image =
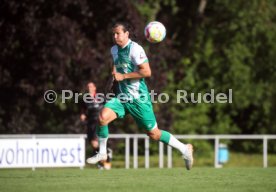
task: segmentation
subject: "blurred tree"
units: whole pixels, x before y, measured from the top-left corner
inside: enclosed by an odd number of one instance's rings
[[[159,3],[159,12],[155,13],[168,29],[167,41],[172,41],[172,48],[179,52],[178,63],[166,63],[170,69],[167,73],[168,82],[164,88],[173,98],[168,109],[173,131],[182,134],[192,133],[211,134],[276,134],[276,124],[274,114],[276,110],[275,99],[275,79],[276,75],[275,58],[275,40],[276,36],[275,29],[275,1],[241,1],[233,3],[232,1],[182,1],[165,1],[170,3]],[[226,104],[214,103],[216,104],[191,103],[191,95],[188,103],[176,103],[176,96],[177,90],[185,90],[189,93],[209,93],[213,88],[216,93],[228,93],[232,88],[233,96],[233,103]],[[250,144],[242,148],[251,149]]]
[[[78,106],[71,100],[65,103],[61,103],[61,90],[71,90],[75,92],[81,92],[87,80],[95,81],[101,91],[105,83],[105,80],[108,75],[108,64],[111,60],[109,51],[112,44],[111,34],[110,30],[113,22],[127,18],[131,23],[137,26],[141,25],[138,13],[132,4],[127,1],[116,1],[112,0],[104,1],[82,1],[68,0],[56,2],[55,3],[42,0],[38,1],[32,1],[24,0],[19,2],[12,0],[2,0],[0,7],[0,36],[1,40],[0,55],[0,95],[1,99],[0,108],[0,133],[57,133],[80,132],[77,120],[79,115]],[[43,96],[44,92],[49,89],[57,91],[59,99],[53,104],[48,104],[44,101]]]

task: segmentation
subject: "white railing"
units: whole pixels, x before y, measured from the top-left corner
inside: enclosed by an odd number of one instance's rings
[[[267,156],[268,152],[268,140],[276,139],[276,135],[173,135],[178,139],[212,140],[214,140],[214,149],[215,153],[214,162],[214,167],[216,168],[220,167],[219,165],[218,158],[219,144],[221,139],[228,139],[232,140],[236,139],[243,140],[263,140],[263,166],[264,168],[268,167],[268,160]],[[149,156],[150,158],[149,148],[150,146],[149,137],[143,134],[110,134],[110,139],[125,139],[125,167],[126,169],[130,168],[130,140],[133,139],[133,168],[138,168],[138,139],[144,139],[145,143],[145,168],[149,168]],[[164,168],[164,144],[161,142],[159,142],[159,168]],[[169,146],[167,146],[167,167],[170,168],[172,167],[172,148]]]
[[[245,140],[263,140],[263,166],[264,168],[268,167],[268,160],[267,156],[268,152],[268,140],[276,139],[276,135],[174,135],[176,138],[181,139],[207,140],[214,140],[214,149],[215,153],[214,162],[214,167],[219,168],[218,156],[219,148],[219,144],[221,139],[228,139],[232,140],[236,139]],[[125,168],[128,169],[130,168],[130,142],[133,141],[133,168],[138,168],[138,139],[144,139],[145,147],[144,145],[145,151],[145,168],[150,168],[150,146],[149,137],[144,134],[110,134],[109,137],[111,139],[125,139]],[[33,138],[77,138],[75,137],[85,138],[87,135],[79,134],[62,134],[58,135],[54,134],[48,135],[25,135],[22,134],[18,135],[0,135],[0,139],[28,138],[32,139]],[[159,142],[159,168],[164,168],[164,144],[161,142]],[[172,167],[172,148],[169,146],[167,146],[167,167],[170,168]]]

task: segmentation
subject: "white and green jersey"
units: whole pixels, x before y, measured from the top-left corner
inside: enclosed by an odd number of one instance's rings
[[[124,48],[118,47],[120,46],[115,45],[111,48],[111,52],[116,70],[116,72],[123,74],[138,71],[138,67],[140,64],[147,63],[148,59],[143,48],[137,43],[130,40],[129,40],[127,44]],[[139,98],[143,95],[148,97],[148,89],[145,83],[144,77],[139,79],[127,79],[119,82],[119,92],[124,94],[129,98],[127,99],[135,98],[135,99]]]

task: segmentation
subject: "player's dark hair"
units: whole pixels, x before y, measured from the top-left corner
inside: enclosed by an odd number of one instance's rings
[[[134,40],[138,37],[136,36],[135,32],[134,27],[127,22],[125,22],[119,21],[121,22],[116,22],[113,26],[112,28],[117,28],[115,27],[121,26],[123,27],[123,31],[125,32],[128,31],[129,33],[129,37]]]

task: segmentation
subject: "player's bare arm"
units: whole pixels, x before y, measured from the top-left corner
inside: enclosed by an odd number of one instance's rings
[[[151,71],[149,63],[144,63],[138,66],[138,71],[124,74],[118,73],[114,71],[113,70],[113,74],[115,78],[117,81],[121,81],[125,79],[137,79],[141,78],[150,77],[151,75]]]
[[[114,65],[113,64],[112,74],[115,74],[116,73],[116,69]]]

